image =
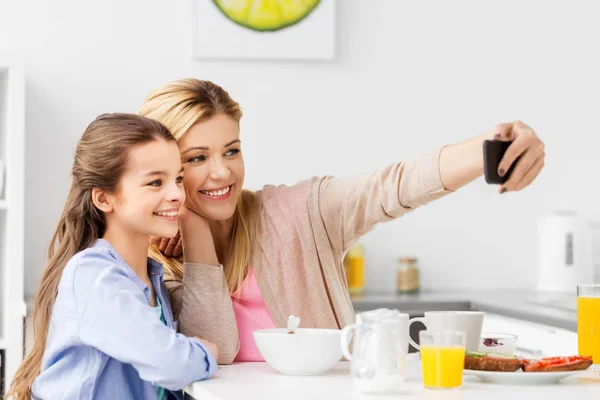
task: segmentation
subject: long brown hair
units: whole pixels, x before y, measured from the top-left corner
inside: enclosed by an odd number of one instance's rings
[[[72,170],[72,182],[64,208],[48,250],[48,263],[44,271],[35,300],[33,322],[34,326],[34,341],[33,348],[17,371],[6,397],[13,396],[17,400],[31,399],[31,385],[40,372],[47,339],[48,330],[53,307],[62,273],[68,261],[77,253],[91,246],[95,240],[102,237],[106,229],[104,214],[94,206],[92,199],[92,189],[96,187],[109,193],[117,191],[120,179],[126,167],[129,150],[133,147],[157,140],[171,141],[175,140],[166,127],[156,121],[132,114],[104,114],[95,119],[87,128],[77,145]]]
[[[242,116],[242,112],[238,103],[231,98],[227,91],[212,82],[190,78],[170,82],[151,92],[146,99],[141,109],[140,114],[161,122],[171,131],[175,138],[180,139],[192,126],[198,122],[206,120],[218,114],[223,114],[232,118],[239,123]],[[247,269],[252,257],[253,241],[257,228],[257,205],[254,193],[243,189],[235,209],[231,246],[227,260],[223,262],[226,281],[230,292],[235,292],[241,285],[247,273]],[[149,256],[162,263],[167,270],[176,278],[182,279],[184,273],[182,260],[164,256],[158,249],[156,245],[150,245],[149,250]]]

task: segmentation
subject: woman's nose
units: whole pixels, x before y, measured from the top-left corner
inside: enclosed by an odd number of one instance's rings
[[[214,180],[225,180],[229,179],[230,175],[230,171],[226,164],[222,162],[219,160],[215,160],[212,165],[212,169],[210,175],[210,177]]]

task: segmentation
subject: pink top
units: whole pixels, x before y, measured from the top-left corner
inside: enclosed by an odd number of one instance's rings
[[[249,267],[247,275],[241,287],[240,291],[231,296],[239,337],[239,350],[234,360],[235,362],[250,361],[265,361],[258,350],[253,337],[253,331],[259,329],[267,329],[276,328],[267,309],[263,298],[260,292],[256,278],[252,268]]]

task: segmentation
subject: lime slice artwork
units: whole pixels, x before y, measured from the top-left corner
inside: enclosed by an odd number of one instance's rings
[[[317,6],[321,0],[212,0],[218,8],[228,19],[237,24],[246,28],[256,31],[267,32],[278,31],[296,24],[306,18]]]

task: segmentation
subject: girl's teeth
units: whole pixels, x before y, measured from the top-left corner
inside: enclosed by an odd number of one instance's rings
[[[170,217],[176,217],[177,215],[177,211],[171,211],[167,212],[155,212],[154,214],[161,216]]]
[[[213,197],[220,196],[221,196],[228,193],[230,189],[230,187],[225,187],[227,188],[215,191],[201,191],[201,192],[210,196],[215,196]]]

